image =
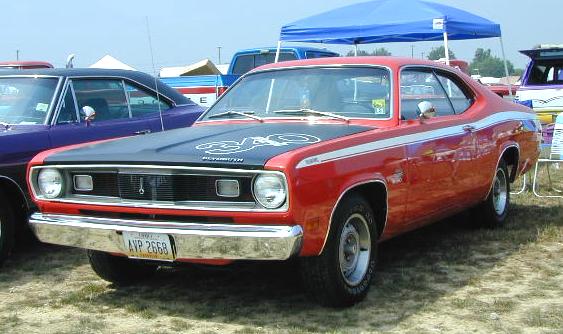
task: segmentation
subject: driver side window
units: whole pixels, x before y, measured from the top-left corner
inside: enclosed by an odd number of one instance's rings
[[[454,115],[454,111],[446,94],[434,73],[431,69],[422,68],[420,69],[409,69],[401,71],[400,81],[401,107],[401,119],[406,120],[415,119],[419,117],[418,104],[424,101],[430,102],[435,108],[436,112],[436,116],[441,116]]]
[[[76,79],[72,82],[79,110],[86,106],[90,106],[95,110],[96,114],[94,121],[101,121],[121,119],[125,119],[130,118],[130,111],[122,80],[100,79]]]

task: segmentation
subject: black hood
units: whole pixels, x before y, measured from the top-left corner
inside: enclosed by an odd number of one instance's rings
[[[59,163],[71,163],[148,164],[183,165],[225,167],[241,166],[260,168],[271,158],[286,152],[323,141],[362,132],[372,128],[342,124],[274,123],[245,123],[202,126],[173,130],[161,133],[128,138],[60,152],[47,157],[46,162],[50,164]]]

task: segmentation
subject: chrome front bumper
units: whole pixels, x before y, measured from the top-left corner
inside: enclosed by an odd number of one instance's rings
[[[127,254],[123,241],[122,231],[168,234],[176,247],[176,260],[185,259],[216,259],[283,260],[287,259],[300,251],[302,243],[303,229],[299,226],[218,224],[147,221],[103,218],[69,215],[61,215],[36,213],[30,216],[29,222],[35,234],[42,242],[114,253]]]

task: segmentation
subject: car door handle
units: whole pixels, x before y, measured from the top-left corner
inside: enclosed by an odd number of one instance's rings
[[[474,126],[470,125],[465,125],[464,127],[463,125],[463,130],[467,132],[472,132],[476,130],[476,128]]]
[[[150,129],[146,129],[144,130],[140,130],[133,133],[136,135],[141,135],[150,134],[151,132],[151,130]]]

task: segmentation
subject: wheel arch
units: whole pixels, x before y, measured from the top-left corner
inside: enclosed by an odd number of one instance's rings
[[[26,221],[29,205],[28,201],[22,188],[15,181],[8,177],[0,175],[0,191],[4,194],[14,210],[16,215],[17,221]]]
[[[505,161],[509,170],[509,180],[512,184],[515,181],[518,175],[518,171],[520,155],[520,146],[516,143],[511,143],[504,147],[503,151],[500,155],[497,163],[497,167],[501,160]]]
[[[507,166],[509,173],[509,183],[513,183],[517,176],[519,156],[520,155],[519,151],[520,149],[518,143],[510,143],[505,145],[501,152],[499,156],[490,180],[489,184],[489,189],[484,198],[482,199],[484,200],[488,197],[493,188],[493,184],[497,168],[500,164],[500,162],[504,160]]]
[[[339,196],[332,209],[329,220],[329,225],[326,233],[324,242],[322,247],[320,253],[324,251],[332,226],[333,217],[336,210],[344,198],[354,193],[359,193],[363,198],[367,200],[376,218],[378,237],[382,235],[387,224],[388,202],[388,190],[386,182],[380,179],[374,179],[359,182],[347,187]]]

